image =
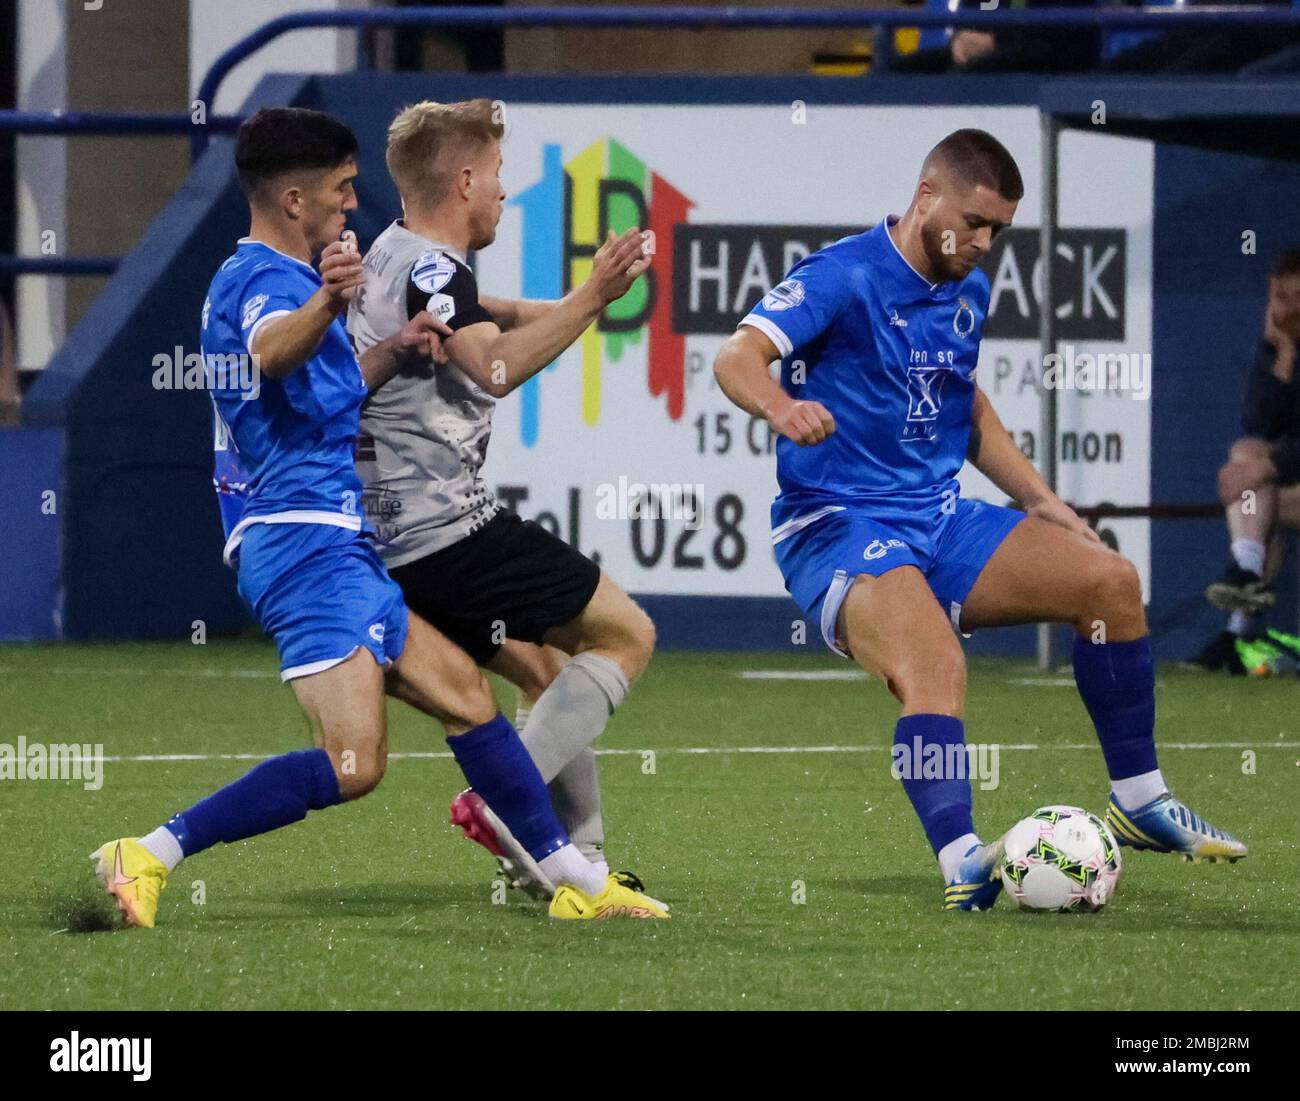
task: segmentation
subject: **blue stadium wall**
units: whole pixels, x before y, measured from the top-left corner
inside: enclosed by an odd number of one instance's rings
[[[233,177],[229,140],[216,140],[31,390],[22,429],[0,430],[0,460],[7,471],[20,455],[36,456],[22,478],[0,485],[0,559],[33,581],[0,599],[0,639],[188,638],[197,619],[213,634],[251,626],[220,557],[221,529],[211,489],[211,410],[205,393],[156,391],[151,384],[155,354],[198,348],[198,319],[208,280],[248,225],[246,209]],[[1267,268],[1278,251],[1300,238],[1299,166],[1261,158],[1160,144],[1156,161],[1154,364],[1152,500],[1166,503],[1210,501],[1215,471],[1236,432],[1249,357],[1259,331]],[[264,79],[244,109],[275,103],[320,107],[348,120],[361,140],[360,210],[353,221],[364,247],[388,222],[399,201],[383,167],[383,133],[396,108],[422,97],[449,100],[481,95],[521,102],[839,103],[1012,105],[1037,103],[1038,82],[1011,78],[904,78],[844,79],[447,77],[366,72],[329,77]],[[1217,624],[1199,594],[1221,567],[1226,545],[1219,521],[1159,521],[1153,525],[1153,625],[1160,657],[1181,657]],[[787,649],[795,607],[784,599],[644,597],[665,647]],[[1032,628],[984,633],[969,643],[974,652],[1032,653]],[[1259,255],[1236,262],[1242,229],[1258,233]],[[58,488],[55,514],[31,506],[50,485]],[[1288,584],[1278,622],[1294,624],[1294,586]]]

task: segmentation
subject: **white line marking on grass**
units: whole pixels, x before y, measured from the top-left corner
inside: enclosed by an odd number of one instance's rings
[[[1026,686],[1061,687],[1074,687],[1076,682],[1073,677],[1023,677],[1010,680],[1009,683]]]
[[[848,746],[824,745],[818,746],[681,747],[658,748],[653,751],[660,754],[703,755],[830,754],[843,753],[888,753],[893,747],[888,745],[858,745]],[[105,756],[99,759],[107,763],[164,763],[226,760],[237,761],[262,761],[278,755],[239,753],[235,754],[177,754]],[[1300,748],[1300,741],[1278,741],[1274,742],[1159,743],[1160,750],[1208,750]],[[1060,750],[1075,751],[1098,751],[1100,746],[1096,742],[1056,744],[1035,743],[998,744],[999,750],[1012,751]],[[435,760],[452,759],[454,754],[444,751],[394,752],[388,755],[390,760]],[[597,749],[597,756],[639,756],[648,751],[643,749]]]
[[[780,670],[751,670],[741,671],[736,674],[739,679],[748,680],[805,681],[853,681],[869,679],[867,672],[856,669],[843,669],[841,670],[788,671]]]

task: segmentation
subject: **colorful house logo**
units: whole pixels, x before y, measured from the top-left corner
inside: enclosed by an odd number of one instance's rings
[[[675,228],[684,222],[695,204],[619,142],[607,137],[590,145],[564,164],[560,144],[544,145],[542,177],[511,201],[522,209],[522,297],[532,299],[556,299],[589,278],[593,256],[609,230],[619,233],[638,225],[655,234],[656,253],[653,265],[622,299],[612,304],[580,340],[582,412],[584,423],[595,426],[601,417],[604,366],[619,362],[630,347],[646,340],[647,386],[652,397],[663,397],[669,419],[680,419],[685,405],[685,335],[673,330],[672,274],[674,270]],[[521,387],[521,440],[529,448],[537,442],[540,428],[542,390],[540,373]]]

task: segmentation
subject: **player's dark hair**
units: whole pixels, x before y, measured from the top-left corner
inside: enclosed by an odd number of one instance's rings
[[[1283,252],[1274,264],[1271,275],[1276,278],[1295,276],[1300,276],[1300,247],[1293,247]]]
[[[973,186],[984,186],[996,191],[1004,199],[1018,202],[1024,195],[1024,185],[1018,166],[1010,153],[995,137],[983,130],[968,128],[954,131],[937,144],[926,157],[923,171],[940,162],[955,175]]]
[[[245,194],[251,198],[262,185],[287,171],[336,168],[355,155],[358,148],[356,138],[348,127],[337,119],[318,111],[291,107],[271,107],[260,110],[239,127],[235,144],[235,161],[238,177]]]

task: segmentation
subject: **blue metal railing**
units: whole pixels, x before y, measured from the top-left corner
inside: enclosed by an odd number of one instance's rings
[[[69,135],[74,136],[97,135],[120,136],[190,135],[200,128],[232,133],[242,120],[234,116],[215,116],[197,124],[189,115],[109,112],[41,112],[0,110],[0,133],[45,136]],[[15,276],[32,275],[95,276],[111,275],[121,262],[118,257],[52,256],[32,257],[0,254],[0,275]]]
[[[318,28],[368,29],[393,28],[436,30],[473,27],[506,28],[645,28],[701,30],[717,29],[872,28],[882,32],[904,27],[1023,28],[1117,30],[1219,29],[1248,26],[1300,26],[1300,9],[1275,7],[1099,8],[988,10],[845,9],[568,6],[492,9],[430,6],[420,8],[299,12],[276,17],[224,51],[212,64],[199,86],[197,100],[206,106],[213,105],[225,77],[241,62],[272,41],[291,31]],[[231,132],[241,120],[232,116],[213,116],[198,124],[187,115],[55,113],[0,111],[0,133],[43,134],[189,134],[195,159],[205,150],[213,132]],[[0,272],[19,274],[105,274],[117,263],[112,258],[27,258],[0,255]]]

